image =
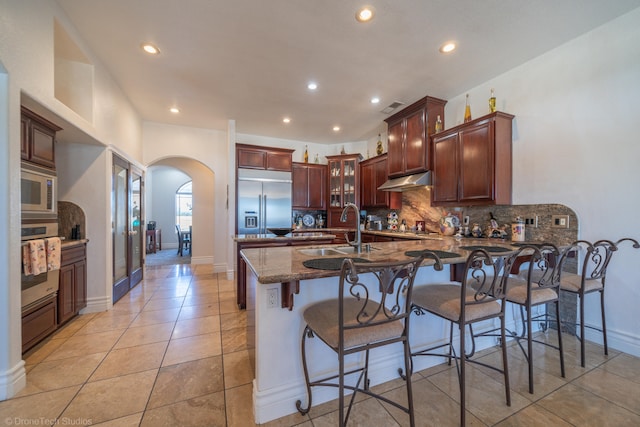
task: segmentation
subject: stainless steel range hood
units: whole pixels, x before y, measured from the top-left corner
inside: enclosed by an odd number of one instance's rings
[[[424,186],[431,185],[431,171],[397,178],[390,179],[377,189],[380,190],[394,192],[401,192],[416,189]]]

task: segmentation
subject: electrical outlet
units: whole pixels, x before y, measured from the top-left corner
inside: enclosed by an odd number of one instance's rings
[[[569,215],[552,215],[551,227],[554,228],[569,228]]]
[[[538,226],[538,215],[531,217],[526,217],[525,220],[525,225],[533,228],[537,228]]]
[[[278,288],[270,288],[272,289],[267,289],[267,307],[270,308],[277,308],[278,306]]]

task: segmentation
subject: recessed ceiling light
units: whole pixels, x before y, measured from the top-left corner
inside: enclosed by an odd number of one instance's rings
[[[380,98],[376,97],[372,97],[374,98],[371,98],[370,102],[373,104],[378,104],[380,102]]]
[[[146,43],[142,44],[142,49],[146,52],[153,55],[156,55],[160,53],[160,50],[154,45],[150,43]]]
[[[454,42],[447,42],[440,47],[439,51],[442,53],[449,53],[455,50],[456,48],[456,43]]]
[[[333,131],[337,132],[340,131],[340,126],[334,126],[333,129]]]
[[[174,114],[177,114],[181,111],[176,107],[172,107],[171,109],[170,107],[170,112]]]
[[[317,83],[313,82],[309,82],[307,86],[309,90],[316,90],[318,86]]]
[[[285,117],[284,119],[283,117],[283,123],[287,123],[286,124],[290,123],[291,119],[289,117]]]
[[[363,7],[357,11],[355,17],[357,21],[363,23],[368,22],[372,19],[374,15],[374,11],[373,7],[369,6],[365,6]]]

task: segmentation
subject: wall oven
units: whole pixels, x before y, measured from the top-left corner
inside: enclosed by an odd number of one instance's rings
[[[23,270],[21,277],[21,286],[22,308],[23,312],[37,305],[44,299],[50,298],[51,294],[57,293],[59,288],[59,270],[52,270],[36,275],[25,275]],[[22,257],[23,246],[27,245],[29,240],[40,239],[58,236],[58,226],[57,219],[55,220],[37,222],[33,221],[27,221],[23,220],[21,231],[22,237],[22,244],[20,250],[20,257]]]
[[[56,186],[57,182],[55,171],[48,169],[26,162],[22,162],[21,167],[21,210],[23,219],[57,219],[57,190]]]

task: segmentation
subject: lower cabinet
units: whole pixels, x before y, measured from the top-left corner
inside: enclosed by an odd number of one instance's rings
[[[27,311],[22,313],[22,351],[23,353],[30,349],[57,329],[57,307],[55,294],[52,294],[49,298],[43,301],[37,306],[32,308]]]
[[[79,313],[87,304],[87,290],[86,249],[86,244],[82,244],[70,247],[63,248],[61,252],[61,259],[60,278],[58,296],[58,308],[57,319],[59,325],[63,324]]]

